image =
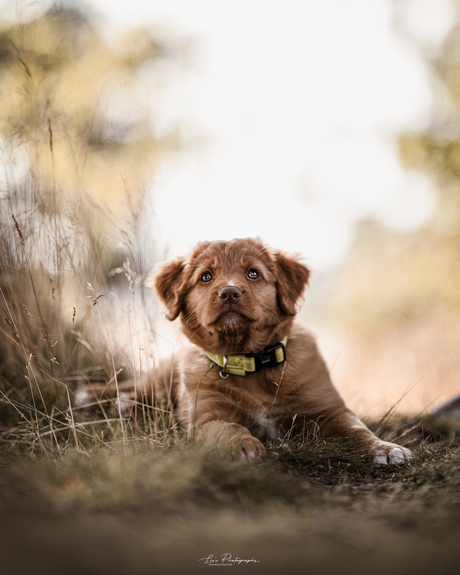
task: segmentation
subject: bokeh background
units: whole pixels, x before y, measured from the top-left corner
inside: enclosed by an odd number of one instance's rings
[[[453,0],[303,0],[274,1],[94,0],[90,2],[4,2],[0,5],[1,141],[0,200],[2,204],[2,241],[12,259],[42,271],[43,283],[79,343],[91,350],[97,344],[88,314],[76,302],[78,297],[97,298],[104,283],[104,304],[112,320],[120,301],[128,301],[129,346],[165,354],[175,347],[177,329],[161,319],[153,294],[141,291],[149,271],[157,262],[186,253],[198,241],[258,235],[274,247],[301,254],[314,273],[302,314],[316,333],[338,388],[358,414],[374,418],[390,411],[419,414],[460,392],[460,114],[460,2]],[[44,352],[53,364],[70,349],[63,334],[56,349],[49,328],[43,331]],[[127,349],[127,328],[115,320],[109,328],[114,348]],[[142,301],[152,301],[152,322],[141,328],[135,291]],[[127,361],[140,367],[137,350]]]

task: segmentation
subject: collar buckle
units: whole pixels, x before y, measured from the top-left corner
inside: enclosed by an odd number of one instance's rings
[[[264,368],[275,367],[286,360],[286,352],[284,343],[280,341],[273,345],[268,346],[258,353],[254,354],[246,354],[247,357],[254,358],[255,368],[254,372],[260,372]],[[276,353],[276,351],[282,349],[283,358],[280,362],[279,360]]]

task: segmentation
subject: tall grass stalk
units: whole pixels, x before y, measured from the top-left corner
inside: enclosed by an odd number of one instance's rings
[[[103,324],[109,348],[111,361],[113,370],[113,378],[115,383],[116,389],[116,393],[117,401],[116,405],[121,428],[122,432],[123,440],[123,445],[126,450],[126,440],[124,420],[123,418],[121,406],[121,399],[118,382],[117,373],[113,351],[112,345],[109,334],[106,322],[100,306],[97,299],[93,302],[97,307]]]
[[[144,285],[155,259],[152,236],[148,220],[148,182],[164,157],[183,144],[172,132],[159,137],[137,85],[139,66],[150,67],[153,73],[175,65],[175,42],[146,29],[133,31],[113,49],[89,18],[76,7],[69,9],[56,5],[34,20],[17,24],[2,23],[1,35],[4,54],[0,61],[3,106],[0,112],[0,255],[0,346],[0,441],[5,445],[17,443],[34,452],[37,443],[41,453],[65,452],[70,446],[84,452],[102,443],[126,450],[133,440],[162,441],[175,433],[175,422],[170,405],[148,407],[146,398],[132,402],[134,419],[127,422],[122,415],[123,378],[132,378],[136,388],[153,377],[157,355],[154,320],[155,306]],[[116,387],[116,401],[80,409],[74,398],[87,383],[112,384]],[[89,300],[87,286],[95,286]],[[135,352],[135,342],[139,342],[139,357]]]
[[[135,441],[144,440],[155,443],[173,440],[176,430],[171,405],[149,406],[147,397],[131,402],[133,419],[128,421],[123,417],[122,405],[127,403],[120,390],[120,375],[133,378],[136,390],[142,381],[152,379],[156,361],[153,310],[145,291],[144,279],[150,271],[149,256],[145,253],[139,227],[128,227],[141,221],[135,209],[142,211],[142,200],[137,207],[130,201],[131,218],[123,219],[123,233],[112,225],[117,220],[112,212],[80,193],[59,200],[61,212],[53,215],[53,224],[49,225],[48,213],[37,208],[10,215],[10,225],[7,212],[13,203],[27,205],[23,199],[28,187],[13,186],[7,203],[0,203],[1,234],[0,269],[0,307],[4,313],[5,323],[0,328],[0,416],[4,424],[0,439],[5,444],[16,443],[34,451],[35,441],[43,454],[65,451],[72,446],[83,453],[101,444],[116,446],[119,440],[124,451]],[[85,409],[76,406],[73,397],[88,382],[114,384],[116,391],[116,401],[96,406],[91,404]],[[123,251],[108,251],[113,242],[107,231],[123,240]],[[128,354],[123,353],[125,333],[129,335]],[[135,354],[135,337],[145,340],[139,345],[139,356]],[[105,215],[107,228],[97,231],[95,224],[103,225]],[[73,212],[75,202],[84,209]],[[24,441],[30,431],[33,437],[31,442]],[[110,318],[104,311],[110,305]],[[92,287],[96,278],[98,287]],[[116,409],[116,418],[110,414]]]

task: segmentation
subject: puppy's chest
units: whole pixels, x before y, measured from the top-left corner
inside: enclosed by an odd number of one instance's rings
[[[261,439],[265,438],[276,439],[280,425],[288,418],[291,411],[291,407],[289,399],[282,388],[270,378],[263,380],[263,377],[261,382],[259,379],[259,387],[255,384],[250,384],[244,389],[244,383],[239,384],[244,390],[241,397],[240,405],[246,413],[247,419],[247,425],[253,434]]]
[[[208,394],[224,403],[237,408],[237,412],[241,414],[241,418],[238,422],[248,427],[255,436],[273,439],[277,436],[280,424],[286,417],[290,410],[285,394],[272,377],[265,377],[269,374],[263,373],[244,376],[230,376],[226,379],[221,379],[216,372],[213,378],[209,380],[202,397],[206,398]]]
[[[292,412],[292,396],[289,385],[284,385],[281,376],[283,372],[282,368],[263,370],[259,373],[242,376],[231,375],[225,379],[220,377],[218,368],[214,368],[202,382],[202,387],[198,395],[198,401],[212,398],[236,408],[244,415],[240,422],[249,428],[255,436],[273,439],[277,436],[279,427]]]

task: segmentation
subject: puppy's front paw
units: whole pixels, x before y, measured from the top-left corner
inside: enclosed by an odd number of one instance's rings
[[[248,437],[241,437],[233,441],[229,445],[232,460],[250,460],[257,459],[266,455],[266,451],[262,443],[256,438],[252,436]]]
[[[408,463],[413,457],[413,455],[409,449],[390,443],[382,442],[382,444],[378,446],[380,448],[375,452],[373,460],[374,463],[383,465],[392,464],[399,464]]]

